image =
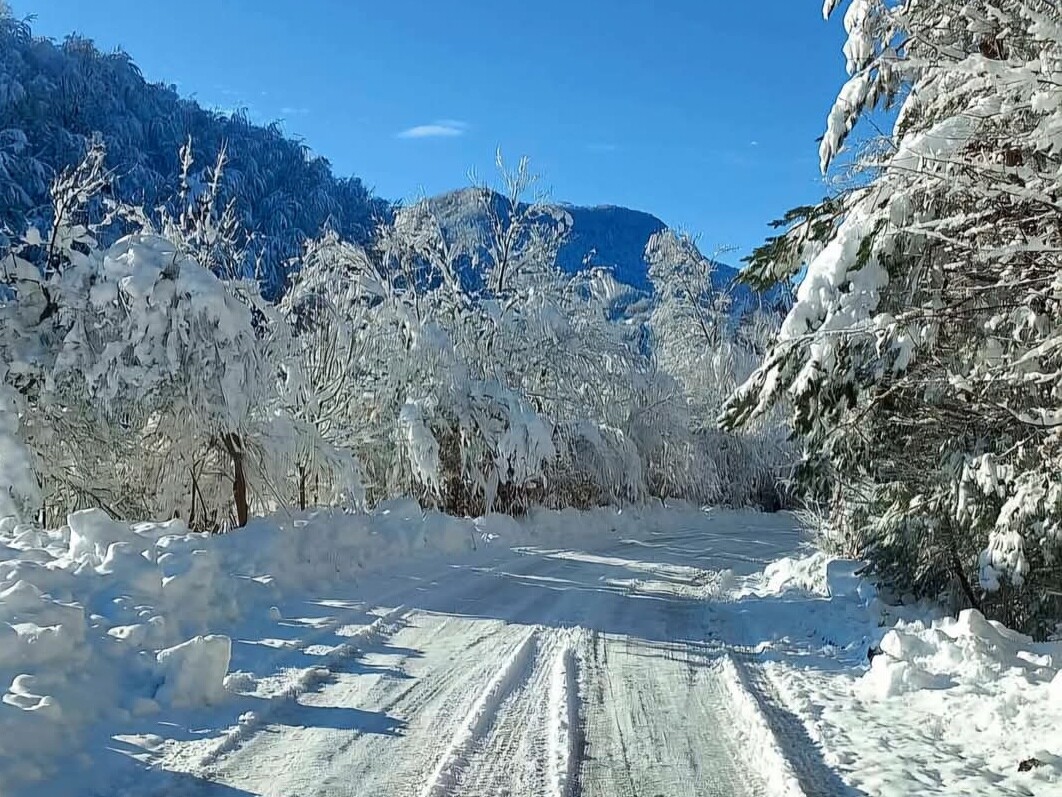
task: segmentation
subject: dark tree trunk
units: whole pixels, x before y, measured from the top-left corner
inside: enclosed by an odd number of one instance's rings
[[[237,527],[242,527],[247,524],[249,517],[249,512],[246,477],[244,466],[244,453],[240,436],[234,433],[229,433],[222,437],[225,447],[233,462],[233,494],[237,519]]]
[[[959,555],[953,539],[949,544],[949,552],[950,564],[952,572],[971,607],[983,613],[981,602],[976,595],[969,580],[966,575]]]
[[[300,464],[298,467],[299,471],[299,507],[301,511],[305,511],[306,507],[306,493],[307,473],[304,465]]]
[[[196,517],[196,504],[197,482],[197,476],[194,467],[191,470],[192,483],[191,486],[191,504],[188,522],[188,527],[191,531],[195,529]]]

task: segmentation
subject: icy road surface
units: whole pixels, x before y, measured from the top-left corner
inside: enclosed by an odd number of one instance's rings
[[[362,795],[564,797],[665,797],[767,794],[765,764],[741,734],[743,703],[732,698],[733,665],[722,649],[710,606],[713,593],[725,589],[729,569],[740,575],[796,548],[800,539],[790,519],[748,515],[756,529],[646,531],[636,540],[607,536],[573,551],[534,547],[502,548],[458,564],[421,564],[351,586],[350,594],[321,596],[284,608],[286,639],[234,639],[233,668],[254,672],[257,690],[209,731],[196,730],[194,717],[170,738],[131,735],[121,740],[123,752],[152,765],[152,773],[122,787],[138,794],[298,797]]]

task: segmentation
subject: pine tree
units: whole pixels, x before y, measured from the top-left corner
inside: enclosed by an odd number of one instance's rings
[[[863,142],[851,156],[848,188],[814,207],[796,209],[781,222],[788,229],[754,253],[745,276],[754,285],[790,279],[806,266],[795,304],[761,366],[731,400],[724,421],[739,426],[784,398],[793,402],[793,422],[807,445],[803,473],[808,488],[833,501],[834,520],[857,536],[856,545],[874,560],[880,577],[902,591],[951,595],[1035,631],[1040,618],[1060,614],[1062,538],[1062,228],[1059,223],[1062,151],[1062,11],[1045,0],[987,2],[851,0],[844,15],[848,78],[829,115],[819,154],[824,172],[837,162],[858,123],[875,111],[895,116],[892,134]],[[827,17],[840,4],[826,0]]]

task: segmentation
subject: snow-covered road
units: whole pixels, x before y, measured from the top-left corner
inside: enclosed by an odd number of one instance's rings
[[[15,534],[0,546],[0,634],[0,677],[11,684],[0,700],[0,797],[238,797],[538,795],[848,797],[1062,794],[1062,644],[1035,642],[969,611],[950,619],[932,605],[884,603],[858,572],[862,564],[800,550],[802,536],[793,517],[682,506],[537,513],[527,518],[453,519],[402,501],[363,516],[324,512],[217,536],[187,535],[165,523],[131,527],[90,512],[72,516],[70,528]]]
[[[366,633],[366,621],[342,625],[337,616],[304,618],[291,625],[307,630],[303,638],[288,640],[270,666],[276,671],[274,692],[285,689],[295,700],[262,700],[264,708],[228,733],[164,740],[127,736],[130,749],[155,747],[147,757],[173,780],[159,779],[158,794],[313,796],[318,795],[506,795],[606,796],[757,795],[766,793],[756,760],[744,749],[728,678],[705,600],[719,569],[753,567],[762,559],[747,553],[757,545],[691,532],[646,532],[638,541],[613,538],[587,550],[516,548],[460,564],[416,568],[353,588],[342,600],[323,601],[327,609],[363,611],[360,601],[371,596],[377,620]],[[796,540],[796,533],[776,535],[761,551],[765,561]],[[306,657],[318,657],[329,669],[307,679]],[[270,640],[237,640],[233,666],[239,663],[241,647],[259,649]]]

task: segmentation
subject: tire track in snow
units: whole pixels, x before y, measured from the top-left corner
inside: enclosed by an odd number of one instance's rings
[[[198,769],[196,773],[247,793],[286,797],[316,797],[358,794],[416,796],[464,723],[484,688],[515,649],[526,639],[529,629],[492,621],[463,620],[414,609],[401,631],[384,646],[368,650],[359,661],[368,671],[343,669],[320,690],[308,694],[283,712],[212,772]],[[392,719],[401,730],[393,735],[372,729],[373,721]],[[357,716],[333,726],[326,715],[340,716],[353,710],[371,722],[367,728]]]
[[[699,606],[682,599],[645,602],[637,618],[638,626],[623,633],[599,633],[594,636],[595,645],[584,665],[581,718],[588,751],[580,763],[578,793],[592,797],[760,797],[767,793],[757,774],[758,766],[749,766],[741,752],[741,739],[732,727],[731,707],[716,659],[699,641],[706,635],[705,620]],[[606,627],[619,625],[629,605],[621,602],[613,606],[614,616],[605,619]]]
[[[770,765],[763,768],[774,793],[781,797],[854,797],[864,794],[847,784],[824,761],[818,747],[808,734],[802,722],[786,708],[780,696],[763,669],[749,652],[732,651],[723,660],[722,668],[731,698],[741,719],[742,731],[761,764],[765,758],[773,759]]]
[[[724,600],[717,599],[718,607],[709,610],[714,631],[709,646],[720,659],[720,671],[747,747],[752,749],[752,754],[747,756],[749,765],[760,768],[773,794],[784,797],[861,797],[864,793],[845,783],[839,774],[825,762],[821,748],[811,737],[802,720],[786,707],[786,701],[772,682],[764,666],[764,643],[754,646],[737,642],[745,636],[740,627],[739,615],[727,608]]]
[[[526,677],[538,643],[538,629],[533,629],[517,646],[477,698],[471,709],[459,726],[447,749],[436,765],[423,789],[419,793],[421,797],[454,797],[459,794],[460,780],[476,744],[488,732],[498,710],[507,697],[518,687],[521,680]]]
[[[301,696],[319,689],[342,669],[343,662],[354,657],[396,633],[405,625],[404,619],[420,611],[400,604],[354,632],[347,641],[335,647],[323,656],[321,664],[298,671],[294,681],[276,692],[265,695],[263,708],[245,713],[204,752],[195,754],[192,759],[199,768],[207,769],[216,766],[225,757],[242,747],[276,719],[278,714],[298,701]],[[334,622],[321,627],[302,640],[302,650],[335,632],[342,623]],[[419,692],[424,685],[422,680],[416,679],[404,690],[392,699],[387,708],[407,697],[410,693]],[[431,682],[428,691],[415,697],[414,701],[428,703],[446,684]],[[484,630],[468,643],[471,648],[496,634],[497,629],[492,627]],[[444,617],[436,633],[443,633],[446,626],[454,622],[454,618]],[[395,591],[389,597],[401,594]]]
[[[414,717],[441,695],[450,690],[453,684],[452,678],[444,677],[429,677],[411,678],[408,685],[396,687],[394,682],[389,680],[379,684],[385,696],[375,695],[372,704],[377,711],[389,712],[397,707],[401,707],[403,714],[408,717]],[[504,626],[487,625],[475,630],[464,646],[463,654],[468,654],[489,640],[497,641],[498,635],[504,631]],[[457,710],[463,695],[459,689],[446,696],[438,710],[450,714]],[[432,633],[441,637],[452,624],[452,618],[443,618],[441,623],[433,628]],[[471,680],[477,673],[473,670],[467,670],[463,674]],[[409,624],[414,626],[417,620],[410,618]]]
[[[574,645],[568,642],[555,658],[552,670],[549,701],[550,711],[550,730],[549,784],[551,797],[570,797],[576,793],[577,777],[582,750],[581,739],[579,681],[578,661]]]
[[[507,794],[545,795],[549,754],[548,724],[549,718],[547,701],[552,658],[544,652],[551,647],[549,637],[544,641],[540,636],[535,659],[531,665],[529,674],[500,706],[487,732],[477,741],[461,779],[460,797],[494,797]]]
[[[458,616],[447,612],[468,593],[481,602],[486,588],[494,588],[497,576],[488,572],[472,575],[455,571],[455,575],[433,581],[426,601],[417,593],[396,637],[387,640],[399,648],[368,649],[363,660],[371,673],[350,672],[350,667],[336,667],[320,686],[260,720],[253,716],[251,725],[231,729],[231,754],[216,755],[214,766],[199,765],[205,745],[193,742],[177,745],[165,756],[164,767],[247,789],[249,793],[293,795],[345,793],[352,779],[377,793],[417,795],[485,685],[495,676],[499,666],[537,624],[529,621],[557,597],[552,591],[522,591],[506,604],[507,612],[500,618]],[[402,728],[397,736],[382,736],[360,729],[356,717],[351,726],[332,729],[312,718],[348,708],[395,720]],[[537,760],[545,762],[545,746]]]
[[[222,757],[233,751],[268,724],[278,711],[298,700],[302,695],[315,690],[331,678],[343,662],[365,651],[368,647],[379,644],[402,627],[404,617],[411,612],[406,606],[399,606],[390,610],[351,635],[348,641],[337,646],[324,656],[322,665],[303,670],[295,681],[282,692],[268,697],[263,709],[256,712],[248,712],[240,717],[237,724],[221,737],[219,741],[200,757],[199,766],[206,767],[216,764]]]
[[[528,666],[528,674],[500,705],[489,727],[475,743],[462,775],[459,790],[461,797],[496,797],[500,795],[534,795],[538,797],[569,797],[575,793],[577,767],[581,755],[580,740],[578,671],[575,646],[585,634],[578,630],[540,629],[535,658]]]
[[[634,779],[630,757],[623,731],[615,720],[613,712],[620,704],[609,675],[609,647],[607,635],[596,630],[592,634],[592,663],[586,675],[588,690],[593,683],[593,690],[586,707],[586,734],[590,738],[591,754],[587,761],[590,770],[580,775],[584,782],[589,781],[591,790],[595,790],[598,774],[592,770],[599,760],[609,760],[610,764],[603,769],[609,774],[600,779],[608,783],[602,791],[618,797],[637,797],[633,783]],[[601,750],[596,752],[593,747],[595,734],[603,747],[612,739],[618,747],[615,751]],[[617,770],[622,766],[622,776]],[[610,754],[618,751],[618,756]]]

